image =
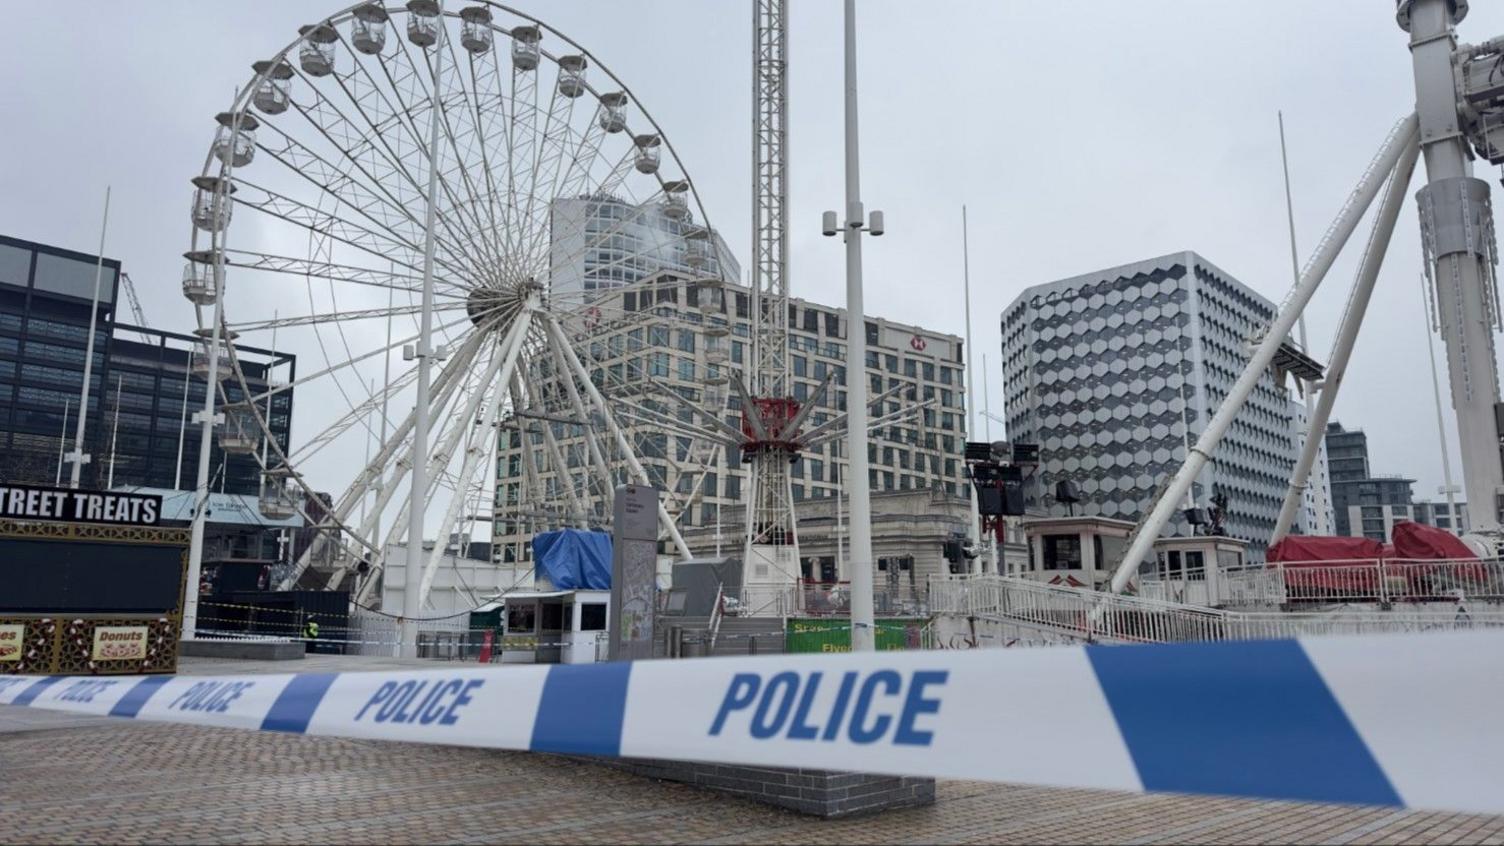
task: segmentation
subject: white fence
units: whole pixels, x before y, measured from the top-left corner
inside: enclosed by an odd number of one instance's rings
[[[1349,634],[1504,626],[1504,611],[1472,608],[1464,611],[1456,603],[1428,609],[1377,611],[1352,610],[1298,613],[1228,611],[1141,597],[1109,594],[1086,589],[991,575],[931,578],[929,599],[931,611],[1007,621],[1086,640],[1120,642],[1160,642],[1279,638],[1329,634]]]
[[[392,617],[357,608],[349,616],[349,639],[346,645],[346,654],[381,656],[398,656],[401,641],[399,621]],[[465,614],[447,619],[424,621],[419,624],[419,646],[434,654],[419,657],[463,657],[458,653],[464,651],[469,633],[469,615]],[[455,652],[453,656],[443,655],[444,651]]]
[[[1315,564],[1282,563],[1220,574],[1220,604],[1246,606],[1347,602],[1420,603],[1466,599],[1504,602],[1504,561],[1497,559],[1433,560],[1382,559]],[[1147,578],[1143,584],[1146,589],[1155,581]]]

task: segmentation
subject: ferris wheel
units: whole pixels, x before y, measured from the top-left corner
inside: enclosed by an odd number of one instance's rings
[[[671,274],[704,291],[700,303],[724,303],[722,248],[670,143],[626,85],[576,42],[533,17],[489,1],[446,10],[435,0],[412,0],[403,6],[356,5],[301,29],[295,41],[252,67],[253,76],[218,122],[202,173],[193,179],[192,236],[182,288],[198,313],[200,343],[193,369],[215,382],[198,425],[213,426],[223,452],[253,455],[262,469],[261,512],[269,519],[300,515],[318,531],[280,575],[282,587],[351,587],[358,600],[370,602],[390,548],[407,543],[413,522],[438,541],[424,559],[421,597],[427,595],[449,538],[486,532],[494,519],[530,531],[608,523],[616,484],[651,482],[642,459],[642,429],[624,416],[639,385],[609,366],[590,339],[639,324],[692,323],[701,330],[710,319],[698,313],[623,309],[621,293]],[[253,348],[296,356],[297,373],[257,372],[240,352]],[[671,493],[660,509],[661,534],[688,556],[677,522],[684,510]],[[705,473],[714,447],[695,443],[679,473]],[[706,391],[700,411],[717,416],[726,394]],[[208,439],[200,456],[199,491],[207,491]],[[424,307],[425,268],[431,269],[431,303]],[[499,460],[508,443],[514,460]]]

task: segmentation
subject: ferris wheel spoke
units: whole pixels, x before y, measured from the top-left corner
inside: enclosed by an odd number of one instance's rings
[[[356,60],[354,72],[336,76],[338,85],[365,125],[361,128],[321,92],[316,109],[305,110],[305,117],[352,163],[362,167],[399,196],[407,214],[415,221],[426,202],[426,195],[417,174],[427,163],[426,133],[420,132],[414,123],[416,115],[405,106],[397,108],[363,62]],[[436,233],[436,247],[451,257],[451,262],[471,266],[471,276],[477,275],[481,267],[480,259],[465,247],[471,240],[442,214],[437,217],[444,234]],[[402,79],[414,82],[418,75],[409,62]],[[384,74],[394,92],[397,84],[383,64]],[[389,132],[386,128],[400,128],[400,132]]]
[[[226,324],[227,328],[234,332],[243,333],[315,325],[325,323],[339,323],[375,319],[384,319],[396,316],[418,314],[423,310],[421,305],[410,305],[337,312],[328,312],[294,317]],[[432,311],[445,312],[466,308],[466,302],[450,302],[432,305]]]
[[[433,120],[433,76],[429,50],[420,50],[424,57],[421,63],[414,60],[408,42],[402,39],[398,50],[385,52],[378,57],[378,63],[389,82],[398,107],[415,122],[421,117]],[[439,123],[453,153],[447,166],[441,151],[428,149],[426,140],[420,144],[424,165],[434,156],[438,157],[437,171],[440,194],[444,199],[438,217],[446,217],[446,226],[460,225],[462,233],[467,229],[473,233],[485,230],[478,218],[471,215],[468,221],[463,220],[472,205],[465,198],[475,196],[469,185],[457,186],[453,180],[456,175],[466,182],[465,165],[448,127],[447,114],[451,109],[445,102],[443,76],[439,76],[440,98]],[[472,234],[468,241],[472,249],[469,254],[474,265],[474,277],[477,281],[496,279],[497,266],[484,238],[477,239]],[[459,221],[448,221],[452,214]]]
[[[251,395],[251,402],[261,402],[274,395],[292,390],[298,387],[311,384],[342,370],[353,368],[359,363],[391,352],[416,341],[419,335],[410,335],[394,342],[332,365],[320,370],[272,387],[263,392]],[[455,326],[470,321],[467,316],[444,325]],[[478,337],[472,337],[467,341],[466,347],[479,341]]]
[[[366,227],[301,201],[238,179],[238,186],[251,188],[265,195],[259,202],[244,198],[238,193],[232,197],[235,203],[305,229],[314,234],[343,243],[383,260],[394,256],[405,265],[422,265],[422,247],[409,242],[389,230]],[[461,278],[467,277],[463,268],[445,262],[445,270]]]
[[[412,293],[420,293],[422,283],[421,272],[411,268],[417,275],[337,263],[232,249],[226,249],[225,254],[225,266],[263,271],[303,278],[312,278]],[[441,298],[464,297],[462,285],[436,277],[434,295]]]
[[[450,55],[442,67],[440,89],[445,92],[446,103],[439,113],[440,124],[453,156],[449,156],[451,180],[463,185],[466,197],[458,209],[468,216],[470,224],[476,232],[495,232],[494,217],[487,226],[477,207],[488,192],[478,189],[470,174],[477,163],[474,158],[479,133],[474,120],[475,106],[470,87],[464,84],[462,69],[454,47],[454,38],[445,38],[442,43]],[[504,262],[493,238],[481,237],[476,240],[491,270],[490,282],[494,285],[501,283]],[[436,57],[431,51],[424,51],[425,63],[431,74]],[[443,81],[446,77],[449,81],[446,86]],[[456,101],[452,108],[449,100]]]
[[[346,167],[339,166],[286,133],[276,124],[269,122],[265,126],[276,133],[275,144],[269,143],[264,132],[258,139],[258,148],[287,169],[290,173],[358,213],[363,217],[397,235],[409,243],[419,243],[423,236],[422,223],[399,198],[393,196],[368,169],[365,163],[346,155]],[[322,132],[328,141],[343,153],[336,140],[321,126],[314,121],[314,126]]]
[[[383,398],[390,399],[401,392],[415,381],[416,369],[412,369],[400,375],[380,393],[363,403],[358,408],[348,412],[320,432],[309,438],[296,450],[291,451],[288,455],[290,460],[303,460],[318,454],[323,447],[333,442],[342,434],[359,424],[369,429],[370,424],[364,418],[378,416]]]

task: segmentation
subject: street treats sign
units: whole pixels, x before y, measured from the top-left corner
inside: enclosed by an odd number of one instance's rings
[[[21,657],[25,634],[25,624],[8,624],[0,626],[0,663],[7,662],[18,662]]]
[[[0,484],[0,519],[6,519],[139,526],[156,526],[160,522],[162,498],[156,495],[98,491],[10,484]]]
[[[145,626],[101,626],[94,629],[92,661],[131,661],[142,660],[147,657],[147,649],[149,629]]]

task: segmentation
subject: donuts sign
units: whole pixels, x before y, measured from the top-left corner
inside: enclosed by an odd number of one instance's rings
[[[148,626],[121,626],[117,627],[101,626],[94,629],[92,657],[94,661],[141,660],[147,658]]]

